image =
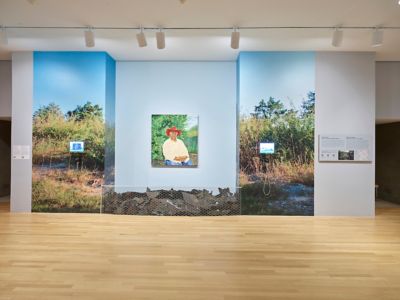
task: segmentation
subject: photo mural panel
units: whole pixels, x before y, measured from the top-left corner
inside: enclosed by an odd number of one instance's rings
[[[242,52],[239,57],[238,67],[239,85],[239,177],[241,208],[242,214],[249,215],[314,215],[314,125],[315,103],[315,55],[311,52]]]
[[[33,154],[32,203],[32,211],[39,212],[84,212],[99,213],[104,180],[106,131],[105,122],[106,117],[105,108],[107,98],[111,107],[114,100],[112,83],[106,91],[106,79],[115,80],[115,69],[112,65],[116,62],[104,52],[34,52]],[[112,143],[113,135],[112,118],[109,132],[111,136],[108,140]]]
[[[106,66],[105,105],[105,137],[104,172],[104,185],[114,185],[115,181],[115,120],[116,80],[116,61],[108,55],[106,57]]]
[[[151,152],[152,167],[177,168],[194,168],[198,166],[198,116],[186,115],[163,115],[159,114],[157,115],[152,115],[151,126],[152,129]]]

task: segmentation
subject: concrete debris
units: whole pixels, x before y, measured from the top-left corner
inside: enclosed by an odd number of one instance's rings
[[[237,193],[230,192],[229,188],[219,188],[219,193],[215,196],[211,191],[205,190],[198,190],[194,189],[190,191],[174,190],[150,190],[148,187],[145,193],[132,192],[118,193],[111,189],[103,191],[103,213],[137,215],[184,216],[197,216],[236,215],[240,215],[240,202]]]

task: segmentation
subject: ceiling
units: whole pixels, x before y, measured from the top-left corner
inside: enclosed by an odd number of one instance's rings
[[[7,26],[54,26],[135,27],[141,24],[146,27],[222,27],[245,26],[335,26],[340,24],[344,26],[400,26],[400,6],[397,0],[188,0],[183,4],[178,0],[0,0],[0,24]],[[12,51],[33,50],[67,50],[106,51],[116,59],[121,60],[235,60],[239,51],[306,50],[331,51],[377,51],[377,60],[400,60],[400,30],[386,30],[384,36],[384,45],[376,48],[370,47],[371,37],[371,30],[345,30],[343,47],[335,48],[331,47],[332,29],[285,29],[241,30],[240,50],[230,49],[230,30],[211,31],[207,30],[186,31],[166,30],[166,49],[160,50],[156,49],[155,32],[146,32],[149,47],[138,48],[135,38],[136,30],[96,30],[96,48],[85,49],[82,30],[28,29],[8,29],[8,46],[0,46],[0,59],[9,59]]]

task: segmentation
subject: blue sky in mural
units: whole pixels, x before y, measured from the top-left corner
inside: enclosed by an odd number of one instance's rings
[[[315,91],[315,56],[314,52],[241,52],[239,57],[240,71],[240,108],[241,114],[248,114],[254,111],[254,106],[258,104],[262,98],[267,101],[270,97],[281,100],[287,107],[299,108],[302,102],[306,98],[309,91]]]
[[[82,105],[88,101],[101,106],[104,112],[105,100],[105,59],[107,54],[103,52],[34,52],[34,111],[43,106],[53,102],[59,105],[64,113],[71,110],[75,109],[77,105]]]

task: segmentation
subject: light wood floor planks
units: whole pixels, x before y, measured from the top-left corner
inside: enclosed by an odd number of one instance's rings
[[[75,214],[0,214],[0,299],[108,299],[203,299],[212,300],[311,299],[349,300],[354,299],[400,299],[400,209],[380,209],[376,218],[263,217],[240,216],[230,217],[149,217]]]

